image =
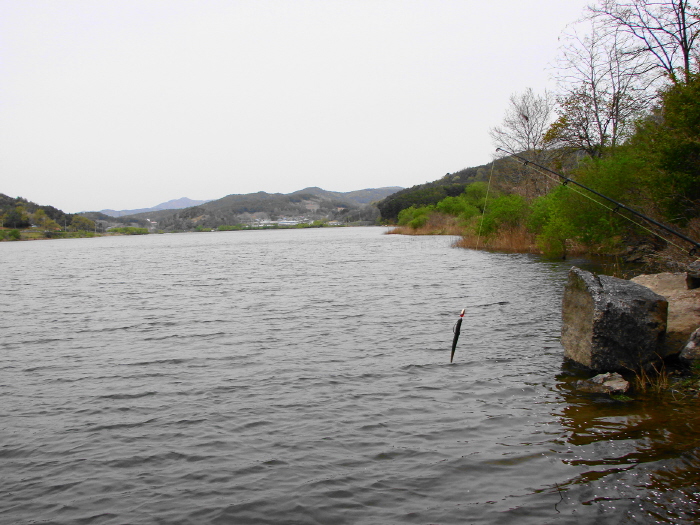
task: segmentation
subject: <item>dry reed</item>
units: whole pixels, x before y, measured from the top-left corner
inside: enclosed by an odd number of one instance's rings
[[[499,251],[515,253],[541,253],[540,249],[538,248],[534,234],[528,232],[524,226],[518,226],[512,228],[502,229],[490,236],[480,236],[474,230],[474,228],[469,228],[464,231],[461,239],[454,244],[458,247],[472,249],[478,249]]]
[[[429,215],[426,223],[421,227],[417,228],[413,228],[409,226],[398,226],[387,232],[389,234],[418,235],[450,235],[459,236],[464,233],[464,225],[455,217],[438,213],[434,213]]]
[[[642,393],[651,392],[649,393],[661,394],[667,391],[669,386],[669,374],[663,361],[658,365],[651,363],[648,368],[642,367],[633,371],[635,376],[634,385],[636,391]]]

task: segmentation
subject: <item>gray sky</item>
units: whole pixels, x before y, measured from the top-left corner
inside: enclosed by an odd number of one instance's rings
[[[539,92],[552,85],[548,68],[556,56],[561,30],[580,16],[587,0],[499,0],[115,0],[0,0],[0,192],[71,211],[149,207],[172,198],[216,199],[229,194],[262,191],[288,193],[312,185],[336,192],[383,186],[411,186],[490,161],[494,149],[487,131],[501,122],[510,94],[531,87]]]

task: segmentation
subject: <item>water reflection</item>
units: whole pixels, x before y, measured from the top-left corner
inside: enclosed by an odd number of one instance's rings
[[[609,517],[612,523],[697,523],[700,516],[700,416],[697,399],[676,401],[670,396],[636,395],[633,401],[617,401],[606,395],[580,394],[573,389],[573,384],[581,375],[564,366],[558,378],[558,387],[564,402],[560,408],[559,420],[564,431],[562,461],[576,469],[579,473],[565,482],[555,485],[562,493],[562,503],[558,509],[579,505],[595,507],[597,512]]]

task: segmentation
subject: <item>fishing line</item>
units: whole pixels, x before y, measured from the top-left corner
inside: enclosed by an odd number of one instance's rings
[[[507,154],[524,162],[525,165],[531,165],[554,175],[564,180],[563,185],[567,185],[571,183],[584,189],[593,194],[614,204],[615,208],[609,208],[596,199],[590,199],[598,204],[623,217],[654,235],[675,246],[677,246],[654,231],[643,226],[633,221],[619,212],[620,208],[624,209],[633,214],[677,237],[695,246],[689,250],[689,255],[693,257],[700,247],[700,244],[689,237],[669,227],[634,209],[578,182],[557,172],[528,160],[518,155],[501,148],[497,148],[497,151],[502,151]],[[683,248],[677,247],[682,250]]]
[[[667,243],[677,248],[681,251],[685,251],[684,248],[672,241],[664,237],[659,233],[654,231],[642,223],[640,223],[629,217],[620,213],[619,208],[613,208],[595,199],[591,196],[575,188],[568,186],[566,182],[561,182],[557,179],[541,170],[537,169],[532,163],[523,163],[526,165],[530,164],[532,170],[558,183],[559,185],[564,186],[569,190],[590,200],[611,212],[616,214],[642,229],[661,239]]]
[[[476,250],[478,250],[479,246],[482,228],[485,215],[486,211],[486,207],[490,190],[491,183],[494,169],[495,165],[495,161],[496,160],[492,161],[492,166],[487,187],[486,198],[485,196],[484,207],[482,214],[479,229],[477,237]]]

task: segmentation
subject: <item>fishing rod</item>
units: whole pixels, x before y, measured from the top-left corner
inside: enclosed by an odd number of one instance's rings
[[[614,204],[617,207],[612,211],[618,213],[620,208],[624,209],[635,215],[680,238],[693,245],[695,247],[689,250],[689,254],[692,258],[700,247],[700,243],[695,241],[681,233],[615,200],[572,179],[552,170],[499,147],[495,151],[501,151],[523,161],[525,165],[531,164],[556,176],[564,180],[563,185],[571,183],[576,185]]]

